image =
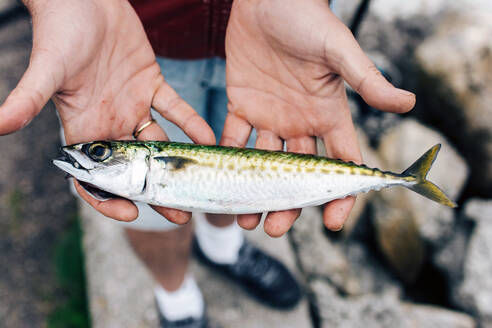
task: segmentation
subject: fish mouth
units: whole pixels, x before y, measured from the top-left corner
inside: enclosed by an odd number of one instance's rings
[[[53,164],[66,173],[66,178],[74,178],[80,181],[89,182],[92,180],[90,172],[91,168],[86,165],[82,165],[77,159],[75,154],[75,152],[73,156],[68,149],[67,151],[64,147],[61,148],[62,156],[58,158],[53,160]]]
[[[54,160],[55,163],[55,161],[64,162],[70,164],[76,169],[80,169],[83,170],[88,171],[88,169],[84,167],[72,156],[66,151],[62,148],[63,156],[60,157]],[[66,172],[71,176],[70,173]]]
[[[65,179],[74,178],[79,183],[82,188],[94,198],[101,201],[105,201],[111,199],[118,198],[122,198],[118,196],[106,191],[102,190],[89,182],[85,181],[90,179],[90,172],[91,168],[84,167],[80,162],[65,149],[62,146],[61,150],[63,155],[52,162],[66,173]]]

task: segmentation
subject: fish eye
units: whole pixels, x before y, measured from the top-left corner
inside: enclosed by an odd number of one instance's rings
[[[91,145],[90,145],[87,150],[87,155],[93,159],[93,160],[98,161],[98,162],[103,161],[110,157],[112,153],[112,151],[109,145],[104,143],[95,143]]]

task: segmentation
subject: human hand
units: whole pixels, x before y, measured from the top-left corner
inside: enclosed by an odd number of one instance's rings
[[[39,112],[52,96],[64,128],[65,137],[67,144],[97,140],[122,139],[131,140],[135,130],[150,119],[150,107],[155,108],[162,116],[176,124],[196,142],[214,144],[215,138],[211,129],[190,106],[186,104],[164,80],[140,21],[127,1],[111,0],[100,1],[58,0],[26,0],[26,5],[31,13],[33,21],[33,47],[29,67],[19,83],[0,108],[0,135],[11,133],[25,127]],[[122,199],[114,199],[102,202],[91,197],[75,182],[76,189],[82,198],[104,215],[120,220],[129,221],[137,218],[138,210],[132,202]],[[155,206],[157,211],[175,223],[185,223],[190,219],[190,213]],[[152,124],[139,135],[140,140],[167,140],[167,136],[157,124]]]
[[[285,140],[287,151],[306,153],[316,153],[316,137],[322,138],[328,156],[358,163],[362,160],[348,105],[344,84],[344,79],[370,105],[385,111],[401,113],[411,110],[415,103],[415,97],[412,93],[393,87],[381,74],[364,53],[346,26],[336,18],[330,10],[326,0],[236,0],[233,4],[226,37],[227,69],[227,89],[229,100],[229,110],[221,141],[222,145],[245,146],[253,126],[257,131],[256,148],[281,150]],[[333,231],[341,229],[355,202],[354,196],[332,201],[324,206],[324,225]],[[300,209],[269,213],[264,224],[265,232],[272,236],[280,236],[288,230],[300,213]],[[243,228],[252,229],[260,223],[260,214],[238,216],[238,222]]]

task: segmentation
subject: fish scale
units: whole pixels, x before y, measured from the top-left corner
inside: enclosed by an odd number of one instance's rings
[[[427,152],[408,169],[400,174],[389,172],[349,162],[312,155],[285,152],[168,142],[98,141],[62,147],[63,152],[68,156],[63,160],[54,160],[55,164],[79,180],[97,189],[132,200],[184,210],[216,213],[241,214],[283,210],[321,204],[361,192],[399,185],[406,187],[442,204],[453,207],[454,203],[436,186],[424,178],[436,156],[440,146],[436,145]]]

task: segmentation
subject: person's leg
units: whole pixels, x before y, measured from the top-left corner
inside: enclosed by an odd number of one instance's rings
[[[187,274],[192,240],[192,228],[191,224],[180,226],[171,223],[145,204],[136,204],[139,208],[139,218],[133,222],[127,223],[121,223],[125,226],[127,239],[135,252],[149,270],[157,283],[155,294],[160,313],[167,320],[178,321],[192,317],[199,318],[204,314],[203,298],[193,278]],[[185,101],[189,103],[201,116],[205,116],[205,110],[207,102],[207,88],[199,81],[206,72],[206,61],[202,60],[194,61],[181,61],[158,58],[157,60],[167,81]],[[190,142],[192,141],[176,126],[163,118],[153,111],[153,116],[162,127],[171,141]]]
[[[164,289],[172,292],[177,290],[183,282],[186,273],[188,269],[189,260],[191,248],[192,232],[191,224],[187,224],[178,228],[166,231],[149,231],[126,228],[126,234],[127,238],[134,250],[146,266],[151,272],[154,278]]]
[[[282,263],[250,244],[244,237],[242,229],[235,222],[235,216],[212,214],[200,215],[195,215],[196,254],[203,262],[223,273],[232,279],[247,287],[248,291],[270,305],[284,308],[294,306],[299,300],[301,296],[300,288],[293,276]],[[228,101],[225,89],[225,61],[220,59],[213,59],[214,67],[209,86],[210,88],[206,118],[217,137],[221,135],[227,112],[227,105]],[[253,147],[256,137],[254,129],[246,146]]]
[[[126,235],[129,242],[142,261],[149,270],[158,284],[154,291],[161,318],[165,318],[168,321],[176,321],[185,320],[189,317],[199,319],[204,316],[204,302],[200,291],[194,279],[188,272],[188,267],[191,249],[192,233],[192,228],[191,224],[187,224],[179,228],[167,231],[145,231],[128,228],[126,230]]]

